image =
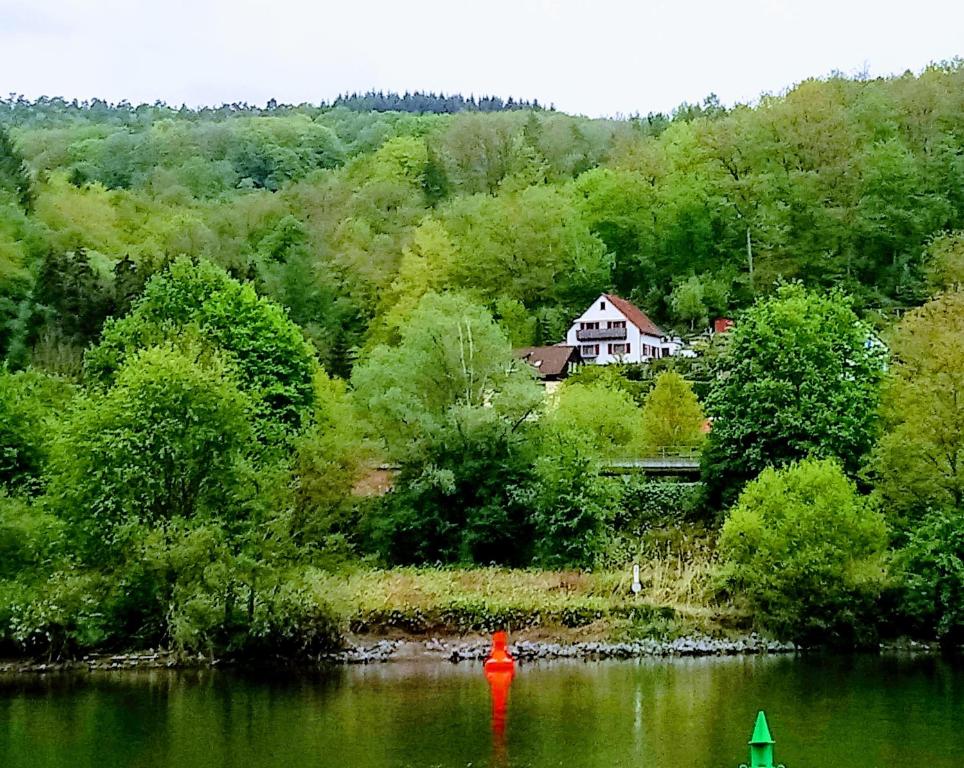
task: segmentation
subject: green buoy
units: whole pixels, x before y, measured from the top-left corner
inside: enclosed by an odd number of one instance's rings
[[[781,766],[774,766],[773,757],[773,748],[775,743],[770,732],[764,711],[760,710],[758,713],[752,735],[749,743],[750,759],[749,766],[741,766],[741,768],[784,768]]]

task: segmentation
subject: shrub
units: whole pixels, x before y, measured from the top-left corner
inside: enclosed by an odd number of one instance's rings
[[[535,563],[551,567],[592,565],[601,549],[605,527],[614,516],[618,496],[612,484],[600,476],[598,460],[588,438],[576,432],[551,430],[543,438],[539,457],[535,461],[533,478],[519,495],[530,503],[535,531]]]
[[[620,509],[615,521],[616,529],[640,533],[646,529],[664,526],[679,526],[688,520],[693,514],[699,501],[702,497],[702,486],[698,483],[688,483],[649,479],[635,475],[624,475],[619,477]]]
[[[964,512],[957,510],[934,511],[925,516],[918,527],[912,533],[906,546],[897,556],[905,584],[902,606],[903,611],[914,623],[916,629],[932,637],[936,636],[945,645],[955,645],[964,641]]]
[[[757,624],[782,637],[809,644],[846,644],[867,642],[874,634],[873,608],[884,582],[884,563],[887,534],[884,520],[856,490],[837,463],[831,460],[806,460],[781,470],[767,469],[747,486],[724,523],[719,546],[722,563],[720,577],[725,588],[748,603]]]

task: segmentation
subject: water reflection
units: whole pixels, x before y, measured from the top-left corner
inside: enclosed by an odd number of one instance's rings
[[[545,768],[562,765],[592,768],[673,764],[696,768],[718,768],[745,763],[747,737],[758,709],[765,709],[775,738],[778,761],[794,768],[835,764],[843,749],[848,768],[886,768],[920,763],[931,768],[960,768],[964,763],[964,673],[959,665],[932,658],[911,659],[814,657],[663,660],[603,663],[557,662],[522,666],[509,681],[483,680],[481,666],[402,662],[314,674],[273,674],[255,677],[234,672],[147,672],[37,678],[0,678],[0,764],[3,768],[133,766],[137,768],[196,768],[284,766],[331,766],[339,768],[464,768],[467,764],[505,768]]]
[[[493,766],[508,766],[508,758],[506,740],[506,730],[507,708],[509,690],[515,671],[511,668],[506,669],[485,669],[484,673],[489,685],[491,698],[491,724],[493,743]]]

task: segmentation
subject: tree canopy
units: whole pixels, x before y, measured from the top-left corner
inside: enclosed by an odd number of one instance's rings
[[[704,457],[704,474],[713,501],[718,504],[732,501],[741,484],[767,467],[779,467],[807,457],[837,458],[848,473],[855,474],[873,443],[880,383],[884,369],[884,353],[870,326],[859,321],[846,298],[839,294],[820,295],[797,283],[780,286],[774,296],[759,301],[743,315],[731,335],[708,394],[707,411],[713,421]]]

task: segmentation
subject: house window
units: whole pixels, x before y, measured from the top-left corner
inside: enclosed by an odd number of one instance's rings
[[[600,304],[600,308],[601,310],[605,310],[606,308],[606,303],[605,301],[601,301]]]
[[[587,358],[594,358],[598,356],[599,352],[599,344],[585,344],[581,346],[580,350],[582,357]]]
[[[610,343],[608,346],[609,355],[628,355],[630,344],[620,343]]]
[[[599,322],[581,322],[580,325],[581,330],[594,330],[599,329]]]
[[[608,321],[608,328],[611,329],[626,328],[626,321]]]
[[[653,346],[646,344],[642,344],[642,357],[651,357],[653,354]]]

